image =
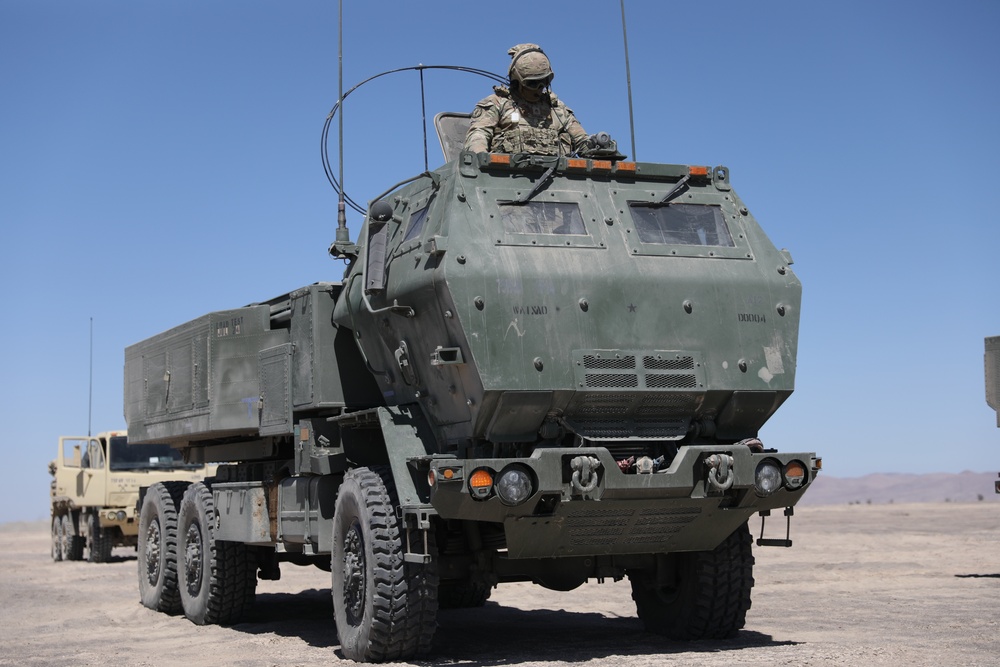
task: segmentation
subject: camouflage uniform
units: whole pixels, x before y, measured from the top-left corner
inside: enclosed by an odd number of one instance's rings
[[[496,86],[493,94],[479,102],[473,112],[470,127],[464,145],[465,150],[476,152],[524,153],[547,155],[571,155],[583,146],[588,136],[570,109],[551,92],[542,94],[537,102],[530,102],[506,87]]]
[[[588,136],[569,108],[557,99],[548,89],[554,75],[548,58],[537,44],[524,43],[515,45],[508,52],[512,59],[509,69],[510,88],[499,86],[494,87],[494,94],[479,102],[474,111],[464,146],[465,150],[480,152],[522,153],[565,156],[576,153],[587,144]]]

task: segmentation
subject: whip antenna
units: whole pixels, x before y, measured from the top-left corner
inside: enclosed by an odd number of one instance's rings
[[[633,110],[632,93],[630,73],[629,54],[627,38],[624,0],[620,0],[625,56],[626,72],[628,96],[629,116],[631,142],[632,160],[637,161],[635,141]]]
[[[346,245],[350,243],[350,236],[346,220],[345,197],[343,185],[344,181],[343,140],[343,111],[342,108],[338,121],[338,133],[339,180],[341,185],[338,195],[337,220],[336,243]],[[343,97],[343,0],[339,1],[338,30],[338,105],[342,105]]]
[[[90,319],[90,359],[89,382],[88,415],[88,438],[91,434],[92,414],[93,375],[93,316]]]

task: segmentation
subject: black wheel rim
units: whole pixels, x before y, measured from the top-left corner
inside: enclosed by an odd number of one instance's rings
[[[202,536],[199,526],[193,522],[188,528],[186,534],[186,545],[184,557],[185,584],[188,592],[193,596],[197,596],[200,591],[202,582]]]
[[[158,520],[154,520],[150,522],[147,530],[145,540],[145,565],[147,580],[150,585],[156,585],[160,576],[161,534]]]
[[[344,543],[344,605],[348,620],[353,627],[360,624],[363,616],[366,599],[366,560],[364,548],[364,540],[361,527],[355,520],[345,536]]]

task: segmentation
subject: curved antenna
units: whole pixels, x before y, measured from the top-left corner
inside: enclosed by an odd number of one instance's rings
[[[632,160],[637,162],[635,139],[633,112],[632,92],[630,72],[629,55],[626,27],[624,0],[620,0],[622,20],[623,36],[625,55],[626,72],[628,96],[629,117],[631,141]]]
[[[330,127],[333,118],[340,110],[346,100],[352,93],[371,81],[392,74],[408,71],[418,71],[422,74],[424,70],[448,70],[473,74],[487,78],[499,84],[507,84],[507,78],[489,71],[470,67],[442,65],[418,65],[390,70],[372,76],[362,81],[341,94],[326,118],[321,136],[321,156],[326,176],[332,186],[346,204],[360,214],[365,214],[365,209],[344,192],[342,185],[343,177],[342,172],[339,179],[334,174],[330,163],[328,149]],[[340,147],[341,156],[343,143],[341,134]]]

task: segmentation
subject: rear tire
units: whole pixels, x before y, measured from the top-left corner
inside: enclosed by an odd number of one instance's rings
[[[338,492],[334,517],[332,564],[332,594],[336,626],[344,656],[358,662],[379,662],[393,660],[406,660],[430,650],[436,623],[438,578],[435,561],[423,564],[405,562],[400,527],[396,517],[393,485],[388,471],[376,472],[365,467],[348,471]]]
[[[439,587],[438,595],[439,609],[452,609],[475,608],[483,607],[491,595],[492,589],[484,584],[478,584],[467,581],[448,582],[442,581]]]
[[[732,637],[744,627],[746,613],[751,605],[751,592],[754,582],[752,571],[754,562],[748,525],[744,524],[712,551],[673,554],[676,576],[672,583],[658,582],[655,573],[644,571],[629,573],[633,596],[639,617],[643,622],[647,631],[678,640],[720,639]]]
[[[211,489],[205,483],[195,483],[188,488],[181,501],[178,526],[178,575],[181,603],[186,617],[197,625],[237,623],[253,606],[257,579],[256,554],[243,543],[216,540],[214,536],[214,503]]]
[[[86,544],[88,553],[88,561],[94,563],[105,563],[109,561],[111,557],[113,543],[112,534],[100,527],[99,516],[95,513],[89,513],[87,517],[88,532],[86,540]]]
[[[63,546],[63,557],[65,560],[78,561],[83,559],[84,543],[84,538],[79,535],[71,514],[64,514],[62,518]]]
[[[64,558],[64,530],[62,520],[60,516],[53,516],[51,522],[51,555],[54,562],[61,562]]]
[[[146,492],[140,512],[137,553],[140,600],[145,607],[165,613],[176,614],[182,610],[177,571],[177,539],[178,509],[189,483],[173,481],[154,484]]]

